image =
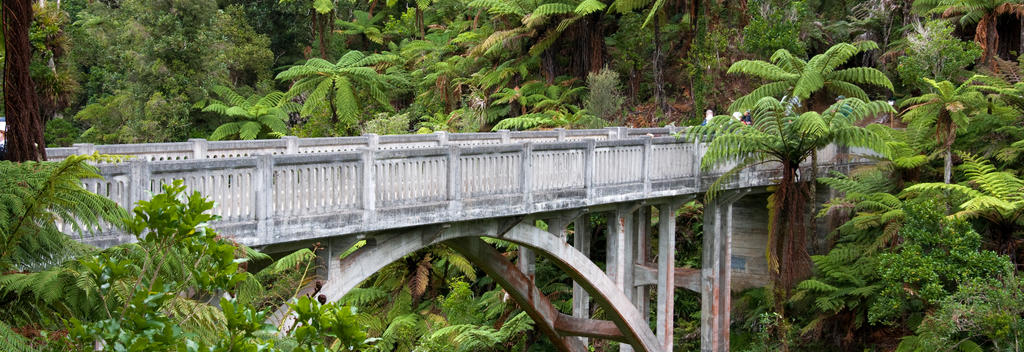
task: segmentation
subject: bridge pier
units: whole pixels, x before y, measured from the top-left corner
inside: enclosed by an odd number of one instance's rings
[[[589,227],[589,222],[590,218],[588,214],[577,217],[574,221],[573,247],[585,256],[590,257],[591,240],[592,234]],[[590,318],[590,297],[588,292],[574,279],[572,293],[572,315],[574,318],[585,319]],[[582,343],[586,346],[589,340],[585,337],[579,337]]]
[[[703,242],[701,280],[701,352],[729,352],[729,343],[731,299],[731,275],[733,223],[733,204],[749,191],[741,190],[737,191],[723,192],[712,201],[704,203]]]

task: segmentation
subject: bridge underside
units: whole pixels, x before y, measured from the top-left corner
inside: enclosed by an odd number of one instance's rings
[[[586,351],[589,337],[623,342],[622,350],[653,351],[673,351],[674,290],[682,288],[701,293],[702,310],[701,335],[702,351],[728,351],[730,293],[733,280],[741,287],[757,285],[764,264],[749,256],[732,254],[733,229],[739,229],[743,240],[758,243],[741,248],[741,254],[749,254],[745,247],[763,247],[767,218],[752,215],[763,212],[763,197],[748,197],[748,201],[738,202],[749,190],[727,192],[705,208],[702,268],[675,268],[675,236],[657,236],[657,243],[653,243],[655,233],[675,234],[676,210],[692,197],[677,197],[646,201],[620,203],[593,209],[580,208],[525,216],[496,218],[422,226],[360,235],[337,237],[327,241],[326,283],[320,292],[330,300],[338,300],[385,266],[413,252],[441,243],[460,253],[491,277],[531,316],[537,327],[560,351]],[[533,280],[534,255],[540,255],[555,264],[573,280],[572,312],[560,313],[538,289]],[[604,258],[591,257],[592,230],[587,227],[592,213],[607,216],[607,250]],[[518,262],[511,262],[480,237],[496,238],[521,245]],[[592,308],[601,306],[610,320],[591,319]],[[359,240],[365,240],[365,245],[343,258],[338,257]],[[734,261],[742,263],[737,280],[732,277]],[[542,219],[549,227],[545,230],[532,225]],[[570,223],[574,230],[571,243],[567,242]],[[286,318],[282,310],[275,315],[276,322]],[[743,221],[734,221],[733,213],[744,215]],[[739,203],[753,209],[733,210]],[[652,214],[662,220],[652,224]],[[603,270],[594,261],[607,263]],[[651,305],[652,294],[656,296],[656,305]],[[656,247],[657,258],[651,254]]]

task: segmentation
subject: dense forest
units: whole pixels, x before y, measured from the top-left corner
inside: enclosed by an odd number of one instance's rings
[[[205,226],[212,203],[173,184],[129,214],[111,201],[84,191],[78,180],[97,176],[90,162],[118,162],[118,156],[82,156],[51,164],[33,146],[272,138],[564,128],[694,126],[678,137],[710,142],[702,167],[736,164],[735,171],[767,162],[784,169],[765,210],[772,217],[767,255],[772,271],[770,287],[734,293],[731,348],[740,351],[1022,351],[1024,342],[1024,236],[1024,2],[1017,0],[348,0],[3,0],[3,115],[8,117],[7,160],[0,164],[0,350],[202,350],[545,351],[553,348],[496,283],[447,246],[432,247],[391,264],[340,302],[319,302],[306,296],[290,303],[303,327],[287,331],[263,324],[265,316],[316,280],[316,247],[273,258],[241,245]],[[798,175],[799,163],[831,143],[872,149],[878,162],[845,175]],[[679,209],[677,267],[700,267],[701,200]],[[675,351],[699,349],[700,296],[681,289],[676,294]],[[67,224],[82,227],[119,226],[138,242],[101,250],[72,241],[60,231]],[[539,258],[536,285],[565,313],[571,305],[571,280],[554,265]],[[810,200],[824,188],[839,195],[822,205]],[[515,245],[496,240],[493,244],[512,259],[519,253]],[[606,225],[592,218],[595,241],[604,241]],[[617,351],[616,342],[591,341],[595,351]]]

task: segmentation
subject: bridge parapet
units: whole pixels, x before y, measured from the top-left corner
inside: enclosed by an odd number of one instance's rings
[[[256,246],[444,222],[508,216],[699,193],[731,165],[704,172],[698,168],[707,144],[689,143],[670,135],[671,129],[635,129],[615,128],[600,130],[560,130],[518,134],[513,132],[383,136],[236,142],[201,142],[116,146],[95,150],[106,153],[165,149],[167,155],[182,153],[180,145],[197,144],[193,156],[205,150],[205,159],[157,160],[150,151],[124,163],[98,165],[105,180],[86,180],[86,187],[127,207],[160,191],[161,185],[182,179],[190,191],[199,191],[216,202],[214,213],[222,217],[217,227],[245,244]],[[772,166],[760,166],[743,172],[725,188],[745,188],[769,185],[779,172]],[[834,146],[819,152],[819,164],[826,168],[840,166]],[[127,240],[117,234],[109,233],[87,240],[100,245],[111,245]],[[220,157],[215,150],[241,150],[251,143],[252,156]],[[280,154],[267,145],[285,146]]]
[[[425,148],[451,145],[466,146],[491,145],[518,143],[554,143],[566,141],[622,139],[642,135],[656,137],[669,136],[683,129],[674,127],[656,128],[632,128],[613,127],[602,129],[573,130],[557,129],[546,131],[502,131],[486,133],[453,133],[439,132],[430,134],[388,135],[379,136],[371,134],[354,137],[299,138],[290,136],[278,139],[240,141],[208,141],[204,139],[191,139],[185,142],[104,145],[76,144],[72,147],[46,149],[50,161],[58,161],[75,154],[91,154],[95,152],[112,155],[126,155],[154,161],[238,158],[267,154],[313,154],[355,151],[361,148],[388,150]]]

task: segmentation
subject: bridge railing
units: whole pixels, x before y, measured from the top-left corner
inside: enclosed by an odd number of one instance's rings
[[[522,134],[522,138],[513,138],[517,133],[439,134],[241,142],[206,142],[202,157],[163,161],[151,156],[187,153],[181,146],[193,143],[95,147],[100,153],[137,152],[140,157],[121,163],[98,165],[104,180],[86,180],[87,189],[112,199],[127,208],[161,190],[161,185],[182,179],[190,191],[198,191],[217,202],[213,212],[222,217],[217,227],[252,246],[393,228],[493,216],[506,216],[643,199],[699,193],[731,165],[704,172],[698,168],[707,145],[690,143],[669,135],[670,129],[614,129],[598,130],[561,130]],[[763,165],[744,171],[728,187],[766,186],[778,172],[773,165]],[[825,166],[839,162],[837,149],[831,146],[819,152],[819,164]],[[108,245],[126,240],[111,232],[93,243]],[[245,143],[252,143],[250,156],[244,156]],[[215,150],[232,150],[240,154],[220,154]],[[284,153],[272,148],[285,144]],[[167,147],[167,152],[157,152],[157,147]]]
[[[290,136],[279,139],[242,141],[208,141],[204,139],[191,139],[186,142],[102,145],[86,144],[76,144],[72,147],[46,149],[50,161],[58,161],[75,154],[91,154],[95,152],[113,155],[127,155],[153,161],[217,159],[244,157],[268,154],[312,154],[354,151],[363,148],[388,150],[397,149],[412,149],[452,145],[467,146],[521,143],[552,143],[588,139],[601,140],[626,138],[639,135],[667,136],[682,130],[674,127],[660,128],[641,128],[637,129],[615,127],[602,129],[576,130],[555,129],[548,131],[502,131],[487,133],[452,133],[440,132],[428,134],[398,135],[367,135],[352,137],[302,138]]]

